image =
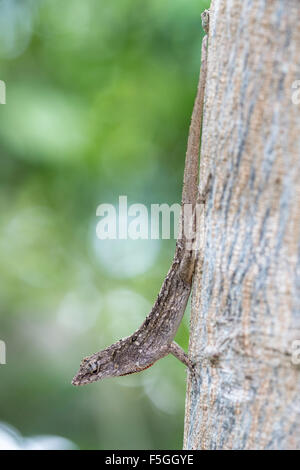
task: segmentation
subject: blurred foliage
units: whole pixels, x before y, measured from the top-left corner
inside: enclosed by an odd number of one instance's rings
[[[99,382],[91,386],[75,388],[69,384],[82,358],[131,333],[143,320],[155,299],[172,257],[175,241],[121,241],[100,242],[95,235],[97,206],[104,201],[117,205],[119,195],[127,195],[129,201],[147,204],[180,202],[185,149],[191,112],[197,84],[202,33],[200,15],[209,2],[198,0],[153,0],[141,3],[136,0],[66,0],[0,0],[0,79],[5,81],[7,89],[6,105],[1,105],[0,148],[1,162],[0,185],[0,338],[7,343],[7,365],[0,366],[0,420],[14,426],[25,436],[40,434],[57,435],[69,439],[82,449],[155,449],[182,448],[185,389],[185,368],[170,356],[141,374]],[[176,340],[186,349],[188,344],[188,318],[184,319]]]

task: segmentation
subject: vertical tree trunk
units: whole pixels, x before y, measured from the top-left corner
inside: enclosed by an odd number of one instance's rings
[[[300,337],[300,236],[300,106],[295,98],[294,82],[300,78],[300,0],[230,0],[212,0],[209,37],[208,64],[200,170],[200,194],[208,184],[209,189],[203,212],[202,223],[198,225],[202,248],[196,270],[192,306],[190,354],[197,361],[199,376],[197,380],[189,378],[187,394],[184,448],[190,449],[300,449],[300,373],[296,352]]]

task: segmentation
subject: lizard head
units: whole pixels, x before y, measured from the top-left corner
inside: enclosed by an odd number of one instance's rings
[[[73,379],[72,384],[76,386],[88,384],[102,379],[106,377],[111,377],[119,374],[117,373],[118,367],[114,360],[114,351],[110,350],[112,349],[111,347],[87,357],[82,360],[80,365],[79,370]]]
[[[124,347],[127,343],[125,338],[105,349],[83,359],[80,365],[79,370],[73,379],[72,384],[76,386],[88,384],[109,377],[114,377],[124,375],[131,373],[132,365],[126,360],[126,356],[124,353]]]
[[[82,361],[78,372],[72,380],[72,384],[76,386],[88,384],[109,377],[116,377],[130,374],[144,370],[151,366],[155,360],[151,361],[148,357],[141,358],[135,345],[132,345],[132,337],[128,338],[125,338],[99,352],[85,358]]]

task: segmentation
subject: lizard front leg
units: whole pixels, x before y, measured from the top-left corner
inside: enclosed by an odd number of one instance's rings
[[[169,353],[171,354],[181,361],[184,365],[188,367],[190,371],[194,376],[195,372],[195,365],[184,351],[177,343],[173,341],[170,345],[169,348]]]

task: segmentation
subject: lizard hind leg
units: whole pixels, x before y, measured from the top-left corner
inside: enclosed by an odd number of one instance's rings
[[[190,372],[195,373],[194,369],[195,365],[184,351],[177,343],[173,341],[170,345],[169,349],[169,353],[176,357],[178,359],[186,366],[189,368]]]

